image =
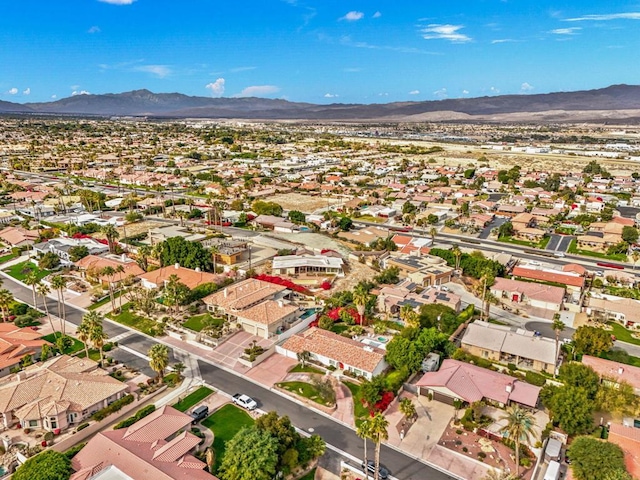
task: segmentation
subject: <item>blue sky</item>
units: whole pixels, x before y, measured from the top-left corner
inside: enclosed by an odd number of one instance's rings
[[[598,88],[618,83],[640,84],[640,1],[548,0],[241,0],[236,2],[212,0],[25,0],[4,3],[0,17],[0,100],[19,102],[47,101],[84,93],[98,94],[146,88],[155,92],[176,92],[201,96],[258,96],[316,103],[370,103],[522,93],[526,94]]]

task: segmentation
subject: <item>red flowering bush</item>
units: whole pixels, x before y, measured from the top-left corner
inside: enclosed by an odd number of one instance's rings
[[[260,274],[255,277],[256,279],[267,282],[279,285],[284,286],[289,289],[299,293],[306,295],[311,295],[308,289],[302,286],[296,284],[290,280],[282,278],[277,276],[273,276],[264,274]]]
[[[386,391],[382,394],[382,398],[374,405],[373,409],[370,409],[370,416],[374,416],[376,412],[385,412],[393,400],[394,396],[393,392]]]
[[[330,281],[326,280],[324,281],[323,281],[320,287],[324,290],[329,290],[331,287],[332,286]]]

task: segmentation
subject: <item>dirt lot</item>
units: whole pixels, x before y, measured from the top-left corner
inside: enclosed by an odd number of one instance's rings
[[[271,196],[265,199],[267,201],[278,203],[286,210],[297,210],[309,214],[321,208],[325,208],[329,206],[342,203],[344,199],[333,198],[325,196],[314,196],[297,193],[288,193]]]
[[[129,237],[137,235],[143,233],[148,233],[149,229],[157,228],[158,227],[165,226],[168,224],[147,220],[143,221],[126,225],[126,235]],[[124,238],[125,228],[123,227],[117,227],[117,229],[121,239]],[[104,236],[101,232],[97,232],[91,235],[96,238],[104,238]]]
[[[372,278],[378,274],[375,270],[368,266],[355,261],[349,261],[345,277],[337,280],[332,288],[329,292],[333,293],[337,291],[353,290],[353,289],[360,281],[367,280],[372,280]]]

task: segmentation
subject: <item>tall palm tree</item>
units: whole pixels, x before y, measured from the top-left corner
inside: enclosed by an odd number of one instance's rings
[[[364,458],[363,462],[365,466],[365,471],[366,479],[368,480],[369,474],[367,466],[368,462],[367,453],[367,440],[372,438],[371,427],[371,423],[370,419],[364,419],[357,428],[356,432],[358,436],[364,440]]]
[[[109,224],[102,227],[101,231],[105,236],[107,240],[110,253],[114,253],[115,245],[115,241],[119,238],[119,234],[117,230],[114,225]]]
[[[66,313],[64,295],[63,291],[66,287],[67,283],[67,279],[60,274],[54,275],[51,279],[51,286],[56,290],[58,302],[58,315],[60,319],[61,325],[61,330],[63,337],[66,332],[65,319],[66,321]]]
[[[38,307],[36,297],[36,287],[40,282],[40,280],[33,269],[23,280],[26,285],[31,286],[32,290],[33,298],[33,305],[36,310]]]
[[[565,329],[566,325],[560,319],[558,314],[558,318],[554,317],[553,324],[552,322],[552,327],[555,333],[555,340],[556,346],[555,353],[556,363],[559,352],[559,344],[560,336],[561,332]],[[556,376],[556,370],[554,364],[554,379]]]
[[[91,311],[83,316],[81,323],[78,326],[76,330],[76,334],[79,340],[84,343],[85,354],[85,358],[89,358],[88,341],[90,340],[92,327],[91,320],[88,315],[95,312]]]
[[[459,271],[460,264],[460,260],[462,253],[458,245],[454,245],[451,250],[455,258],[455,269]]]
[[[3,321],[7,321],[9,316],[9,308],[11,304],[14,300],[14,298],[10,291],[6,289],[0,289],[0,309],[2,313]]]
[[[494,284],[495,278],[492,271],[486,270],[482,275],[480,280],[482,284],[482,306],[481,319],[488,318],[490,313],[489,309],[490,307],[490,286]]]
[[[429,235],[430,235],[432,242],[431,241],[431,246],[432,248],[435,244],[435,239],[437,235],[437,231],[436,227],[431,227],[429,231]]]
[[[164,376],[164,372],[168,365],[168,360],[169,354],[167,345],[162,344],[154,344],[148,352],[149,362],[151,369],[155,371],[158,375],[157,379],[162,380]]]
[[[95,311],[91,311],[84,316],[89,317],[88,321],[90,325],[89,338],[94,347],[98,349],[100,353],[100,363],[102,366],[104,359],[103,352],[104,342],[109,336],[104,332],[103,323],[103,317]]]
[[[366,289],[362,285],[358,285],[354,290],[353,295],[353,302],[357,309],[360,320],[360,324],[364,326],[364,316],[367,304],[370,298],[370,296]]]
[[[506,433],[508,438],[515,443],[515,449],[516,477],[519,478],[520,446],[521,442],[528,442],[534,435],[533,429],[535,425],[535,419],[531,413],[516,404],[507,407],[506,414],[500,420],[506,420],[507,424],[500,431]]]
[[[634,264],[633,263],[633,268],[635,271],[637,263],[640,258],[640,252],[634,249],[631,254]]]
[[[411,305],[405,304],[407,305],[403,305],[400,311],[400,317],[408,327],[415,328],[420,325],[420,318],[418,314]]]
[[[388,440],[388,433],[387,429],[389,425],[388,421],[382,413],[378,412],[371,418],[371,437],[375,443],[375,465],[374,480],[379,480],[380,453],[382,440]]]
[[[152,249],[150,245],[143,245],[138,248],[137,253],[137,257],[136,261],[139,267],[146,272],[148,269],[148,260],[152,253]]]
[[[45,284],[39,283],[36,288],[39,295],[43,297],[43,303],[44,309],[52,330],[55,334],[55,329],[53,325],[52,319],[48,307],[47,300],[47,296],[51,291],[49,287]]]
[[[220,248],[219,245],[212,245],[209,249],[210,252],[212,256],[213,266],[213,273],[216,273],[217,269],[217,254],[221,253],[220,252]]]
[[[101,269],[100,273],[104,279],[105,276],[106,278],[112,311],[115,311],[115,299],[114,297],[112,277],[114,276],[116,272],[114,267],[108,265]]]

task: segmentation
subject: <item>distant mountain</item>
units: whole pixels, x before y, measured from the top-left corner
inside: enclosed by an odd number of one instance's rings
[[[487,97],[450,99],[435,101],[413,102],[398,102],[383,104],[338,104],[322,105],[292,102],[278,99],[250,98],[214,98],[189,96],[178,93],[153,93],[147,90],[139,90],[117,94],[77,95],[52,102],[20,104],[0,101],[0,112],[95,115],[102,116],[144,116],[218,118],[297,120],[391,120],[402,121],[482,119],[507,120],[512,117],[523,121],[529,119],[540,119],[605,118],[638,116],[636,110],[640,110],[640,86],[615,85],[606,88],[584,91],[526,95],[506,95]]]

